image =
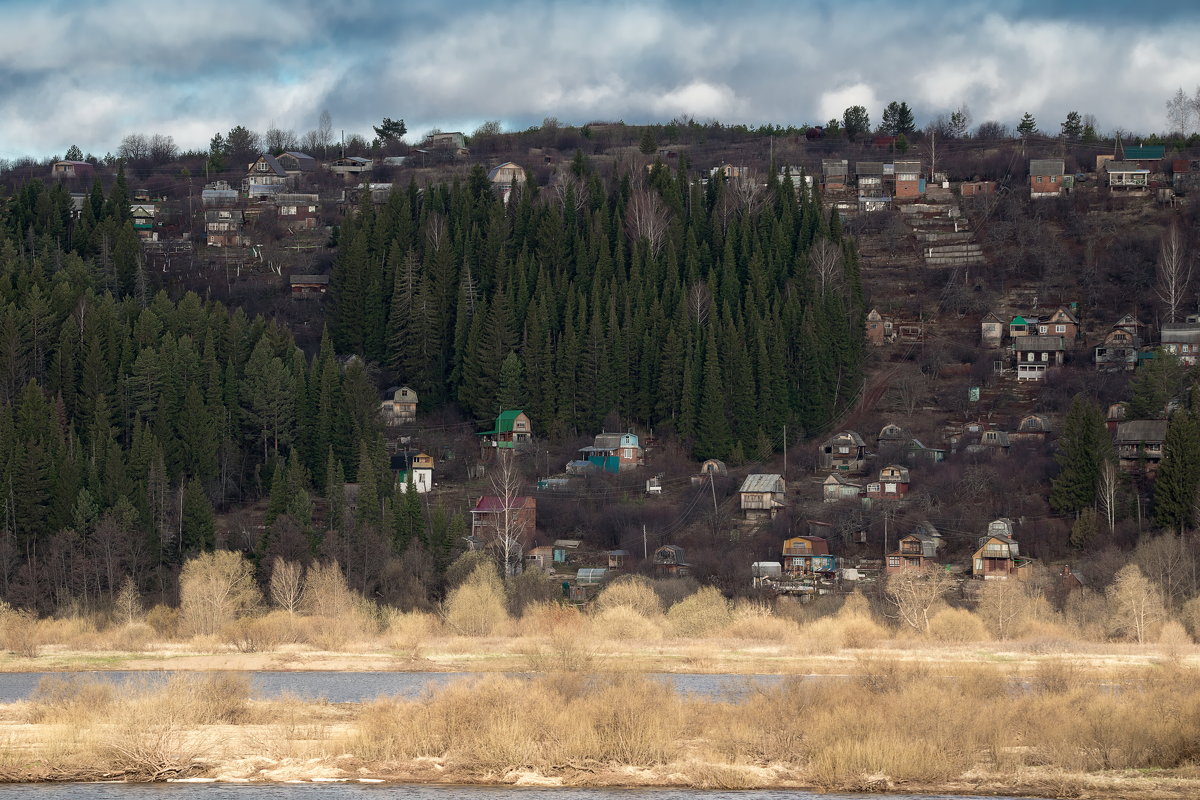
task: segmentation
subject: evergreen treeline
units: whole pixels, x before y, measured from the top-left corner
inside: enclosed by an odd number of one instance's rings
[[[427,520],[416,494],[394,490],[378,416],[378,394],[361,359],[338,360],[327,335],[315,357],[307,359],[284,327],[188,294],[174,303],[162,292],[151,298],[107,269],[106,254],[78,241],[88,220],[62,213],[62,191],[33,184],[8,204],[0,230],[0,592],[10,603],[45,610],[76,600],[88,604],[112,597],[128,575],[143,589],[170,597],[179,566],[191,555],[221,543],[247,551],[262,561],[264,578],[275,556],[306,562],[317,556],[338,559],[355,589],[378,596],[412,591],[413,578],[427,586],[449,559],[451,542],[462,535],[463,521],[435,508]],[[215,510],[269,495],[266,530],[216,530]],[[120,180],[112,195],[99,201],[100,217],[87,238],[118,222],[120,208],[128,210]],[[346,502],[344,483],[356,483],[356,503]],[[131,263],[139,263],[140,247],[134,238]]]
[[[464,182],[394,192],[386,203],[375,207],[365,195],[339,232],[330,323],[336,348],[389,366],[431,406],[456,401],[478,419],[493,417],[499,407],[523,407],[548,436],[595,430],[610,411],[636,423],[668,428],[692,443],[696,457],[732,457],[769,452],[785,422],[811,435],[829,423],[858,390],[864,348],[862,294],[854,247],[842,234],[838,217],[825,217],[818,197],[772,175],[767,186],[719,176],[702,186],[688,180],[686,163],[675,172],[658,162],[643,180],[629,175],[606,184],[579,152],[553,189],[515,187],[507,204],[501,201],[478,166]]]

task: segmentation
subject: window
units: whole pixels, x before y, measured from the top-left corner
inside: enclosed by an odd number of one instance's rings
[[[264,172],[268,171],[268,165],[264,162],[260,162],[256,164],[256,170],[260,172]]]
[[[888,557],[888,567],[900,567],[900,557]]]
[[[1055,333],[1062,334],[1066,332],[1066,324],[1057,324],[1055,327]]]
[[[1046,363],[1049,359],[1049,353],[1047,352],[1042,352],[1041,355],[1041,361]]]
[[[633,459],[633,452],[632,448],[624,448],[623,453],[623,458],[628,459]]]
[[[521,421],[517,421],[515,427],[519,430],[524,430],[525,426],[525,423]]]
[[[1036,357],[1036,354],[1032,352],[1028,352],[1030,353],[1027,353],[1027,361],[1031,361],[1029,362],[1035,361]]]
[[[1036,181],[1039,184],[1043,182],[1043,177],[1041,176],[1037,176]]]

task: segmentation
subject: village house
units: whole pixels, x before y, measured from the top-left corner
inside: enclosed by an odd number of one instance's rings
[[[1115,435],[1119,424],[1126,420],[1128,411],[1128,402],[1121,401],[1110,405],[1106,411],[1106,428],[1110,434]]]
[[[1107,185],[1111,192],[1117,193],[1144,194],[1148,192],[1149,184],[1150,170],[1129,162],[1107,161],[1104,166],[1107,177]]]
[[[90,163],[85,161],[71,160],[61,160],[53,163],[51,169],[51,176],[56,179],[87,178],[93,174],[94,166]]]
[[[1079,321],[1069,308],[1065,306],[1059,306],[1050,316],[1037,320],[1037,332],[1038,336],[1055,335],[1062,336],[1066,345],[1075,341],[1079,333]]]
[[[1047,417],[1037,414],[1030,414],[1021,418],[1018,424],[1017,429],[1009,434],[1009,439],[1016,442],[1026,441],[1045,442],[1051,433],[1051,423]]]
[[[825,469],[830,469],[850,473],[861,474],[865,469],[867,455],[865,441],[856,431],[842,431],[826,440],[820,446],[819,452],[820,460],[820,466]]]
[[[988,533],[979,539],[971,563],[972,577],[979,579],[1006,579],[1010,577],[1023,578],[1027,576],[1029,564],[1033,563],[1029,559],[1020,557],[1018,544],[1013,536],[1011,521],[1003,518],[989,524]]]
[[[536,499],[532,497],[520,496],[509,498],[507,505],[503,497],[495,496],[481,496],[471,511],[472,527],[472,537],[479,542],[484,543],[495,541],[500,533],[508,530],[519,542],[526,543],[533,534],[536,527]]]
[[[532,429],[529,417],[522,410],[505,410],[500,413],[496,419],[492,429],[478,434],[481,438],[481,448],[485,456],[496,449],[518,450],[532,442]]]
[[[410,451],[402,451],[393,455],[390,460],[390,467],[396,477],[396,483],[401,491],[406,491],[409,478],[411,476],[414,487],[418,493],[426,493],[432,490],[433,484],[434,458],[422,452]]]
[[[283,227],[292,232],[300,230],[311,230],[316,229],[319,206],[319,196],[314,194],[277,193],[273,198],[279,224]]]
[[[865,491],[866,497],[873,500],[900,500],[907,494],[909,487],[909,470],[905,467],[895,464],[882,467],[877,481],[873,481],[867,484]]]
[[[1097,371],[1131,371],[1135,369],[1142,342],[1140,332],[1141,325],[1132,314],[1126,314],[1108,332],[1101,343],[1095,347],[1094,355]]]
[[[857,499],[863,494],[862,484],[852,481],[840,473],[831,473],[822,483],[823,501],[827,503],[836,503],[844,500]]]
[[[644,452],[636,435],[632,433],[603,433],[596,435],[593,445],[578,449],[587,463],[605,472],[616,474],[644,465]]]
[[[323,297],[327,292],[330,280],[329,275],[307,274],[294,274],[289,276],[289,284],[290,294],[293,299],[310,299]]]
[[[418,394],[408,386],[393,387],[387,391],[390,397],[381,403],[381,413],[385,425],[403,425],[415,422],[418,403]]]
[[[655,577],[687,577],[690,571],[690,565],[686,562],[684,549],[677,545],[668,544],[659,547],[654,551],[652,559],[654,568]]]
[[[925,180],[921,177],[922,161],[897,161],[895,163],[895,198],[900,199],[914,199],[923,196],[925,192]]]
[[[887,448],[901,448],[906,446],[911,440],[909,434],[900,426],[894,423],[888,423],[882,428],[877,436],[877,445],[880,450]]]
[[[290,178],[298,178],[305,174],[314,173],[318,170],[318,162],[313,157],[301,152],[291,151],[285,151],[275,158]]]
[[[461,132],[456,131],[452,132],[433,132],[426,136],[421,145],[427,149],[461,151],[466,149],[466,136]]]
[[[1115,438],[1119,463],[1122,470],[1129,473],[1143,473],[1149,477],[1154,477],[1163,455],[1163,447],[1168,425],[1167,419],[1161,420],[1130,420],[1118,423]]]
[[[997,348],[1002,346],[1006,329],[1008,325],[1002,317],[993,312],[989,312],[981,319],[981,341],[984,347]]]
[[[254,199],[272,196],[281,191],[289,183],[289,174],[274,156],[264,153],[248,166],[247,173],[243,179],[243,191],[249,198]]]
[[[372,159],[356,156],[336,158],[329,163],[328,168],[332,173],[341,177],[347,182],[356,182],[361,179],[362,175],[371,171],[373,167]]]
[[[1151,172],[1162,171],[1162,162],[1165,156],[1165,145],[1121,145],[1121,160]]]
[[[919,526],[918,530],[899,539],[897,550],[886,555],[885,574],[894,574],[909,569],[920,569],[937,563],[936,554],[942,542],[940,535],[932,526]]]
[[[621,570],[632,563],[632,555],[629,551],[622,549],[611,550],[606,552],[607,567],[611,570]]]
[[[983,196],[996,194],[997,185],[995,181],[963,181],[960,185],[960,193],[962,197]]]
[[[539,569],[547,573],[552,573],[554,569],[552,558],[553,558],[553,547],[546,545],[542,545],[531,548],[524,554],[524,567],[526,571],[530,570]]]
[[[210,208],[205,210],[205,225],[206,241],[209,246],[218,247],[236,247],[243,246],[246,241],[243,231],[245,216],[244,211],[240,209]]]
[[[709,173],[709,177],[714,178],[720,175],[728,179],[748,178],[752,175],[748,166],[740,166],[726,163],[718,166],[712,167]]]
[[[844,159],[822,159],[822,188],[826,190],[835,190],[845,188],[848,174],[848,161]]]
[[[140,202],[130,204],[130,220],[136,233],[142,240],[157,241],[157,234],[153,229],[157,208],[154,203]]]
[[[514,185],[523,186],[526,181],[526,175],[523,167],[511,161],[496,166],[489,171],[487,177],[494,190],[500,194],[502,200],[507,204]]]
[[[828,542],[824,538],[812,536],[798,536],[784,540],[782,547],[782,572],[791,575],[798,575],[818,573],[828,573],[836,571],[836,559],[829,554]]]
[[[893,340],[893,323],[891,319],[883,317],[877,309],[873,309],[867,314],[866,325],[867,340],[872,344],[878,346],[882,345]]]
[[[786,507],[786,486],[781,474],[751,474],[746,477],[738,492],[740,507],[746,520],[765,517],[773,519],[780,509]]]
[[[1047,368],[1064,364],[1065,352],[1064,337],[1060,335],[1032,335],[1014,339],[1012,346],[1014,350],[1018,381],[1035,381],[1044,379]]]
[[[1065,171],[1063,159],[1032,159],[1030,163],[1029,173],[1030,189],[1030,196],[1035,199],[1060,196],[1063,191],[1063,178]]]
[[[1028,314],[1017,314],[1008,324],[1010,338],[1036,335],[1037,330],[1037,326],[1039,322],[1038,317]]]
[[[861,198],[883,198],[885,194],[883,184],[883,163],[859,161],[856,165],[856,177],[859,194]]]
[[[1164,351],[1173,354],[1186,366],[1195,366],[1200,358],[1200,323],[1189,322],[1185,323],[1164,323],[1160,329],[1161,346]]]

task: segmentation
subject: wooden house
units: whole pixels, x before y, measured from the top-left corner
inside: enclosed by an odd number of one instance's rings
[[[241,247],[247,242],[243,231],[245,220],[244,210],[229,208],[207,208],[205,212],[205,233],[208,246],[217,247]]]
[[[1158,172],[1162,170],[1162,162],[1165,156],[1165,145],[1149,145],[1141,144],[1137,145],[1121,145],[1121,160],[1152,172]]]
[[[820,466],[825,469],[830,469],[855,474],[861,474],[865,469],[867,455],[865,441],[856,431],[842,431],[827,439],[819,446]]]
[[[578,449],[584,460],[599,470],[613,474],[644,466],[644,452],[636,435],[632,433],[603,433],[596,435],[593,445]]]
[[[657,577],[686,577],[691,569],[685,559],[685,553],[682,547],[675,545],[663,545],[655,550],[652,557],[655,575]]]
[[[858,189],[860,197],[875,198],[880,198],[884,197],[883,176],[883,162],[870,162],[858,161],[856,165],[856,176]]]
[[[786,486],[781,474],[749,474],[738,490],[739,504],[745,518],[749,519],[762,518],[774,518],[780,509],[786,507]]]
[[[293,299],[303,299],[318,298],[324,296],[327,292],[330,280],[329,275],[303,274],[294,274],[289,277],[290,294]]]
[[[798,536],[784,540],[782,547],[782,571],[790,575],[819,573],[836,571],[836,563],[829,553],[828,541],[823,538],[811,536]]]
[[[868,341],[873,345],[880,346],[895,339],[892,320],[881,315],[877,309],[873,309],[867,314],[866,325],[866,333]]]
[[[319,165],[315,158],[305,153],[296,151],[286,151],[277,156],[276,160],[290,178],[298,178],[306,174],[311,174],[317,172]]]
[[[397,487],[402,491],[406,491],[410,477],[414,487],[418,493],[427,493],[431,491],[434,485],[433,481],[434,459],[428,454],[421,452],[404,450],[391,455],[390,468],[394,474]]]
[[[523,186],[526,181],[525,168],[511,161],[496,166],[489,171],[487,177],[493,188],[506,204],[509,199],[514,186]]]
[[[444,150],[451,150],[456,153],[466,150],[466,136],[461,132],[437,132],[428,134],[421,145],[427,149]]]
[[[51,177],[58,179],[83,178],[88,178],[92,176],[95,167],[90,162],[75,160],[61,160],[53,163],[51,167]]]
[[[1128,403],[1123,401],[1109,405],[1106,411],[1106,420],[1105,425],[1110,434],[1115,435],[1117,431],[1119,424],[1127,419],[1128,411]]]
[[[1006,329],[1009,325],[1003,318],[993,312],[989,312],[981,319],[981,341],[984,347],[997,348],[1002,346]]]
[[[1018,424],[1017,429],[1009,434],[1009,439],[1013,441],[1026,441],[1045,442],[1051,433],[1051,424],[1048,418],[1043,415],[1035,414],[1030,414],[1021,418]]]
[[[1110,192],[1142,195],[1148,193],[1149,187],[1150,170],[1139,166],[1134,163],[1118,161],[1109,161],[1104,164],[1104,168],[1107,178],[1107,185]]]
[[[727,474],[727,468],[726,463],[719,459],[711,458],[702,463],[700,470],[700,475],[704,476],[715,475],[719,475],[723,476]]]
[[[481,448],[485,455],[497,449],[520,449],[532,442],[532,429],[529,417],[522,410],[505,410],[500,413],[496,419],[492,429],[478,434],[481,438]]]
[[[264,153],[248,166],[247,172],[243,179],[243,192],[252,199],[272,196],[281,191],[289,182],[289,176],[287,171],[274,156],[268,153]]]
[[[1174,355],[1184,364],[1188,366],[1195,366],[1200,358],[1200,323],[1188,322],[1186,323],[1164,323],[1160,329],[1161,346],[1163,350]]]
[[[844,159],[822,159],[822,188],[828,190],[844,189],[847,183],[848,169],[848,161]]]
[[[303,230],[313,230],[317,227],[319,207],[319,198],[317,194],[307,194],[285,193],[280,192],[275,195],[273,199],[279,224],[284,228],[292,232]]]
[[[480,542],[490,542],[496,539],[499,532],[509,531],[523,543],[528,541],[533,534],[536,527],[536,499],[532,497],[520,496],[509,498],[507,504],[504,497],[494,496],[481,496],[471,510],[472,536]]]
[[[373,162],[367,158],[355,156],[337,158],[330,162],[328,168],[331,172],[342,177],[346,182],[356,182],[360,180],[362,175],[371,171],[373,167]]]
[[[1021,337],[1013,341],[1013,348],[1015,356],[1018,381],[1036,381],[1044,379],[1047,368],[1063,365],[1065,356],[1065,348],[1064,337],[1060,335],[1035,335]]]
[[[1097,370],[1105,372],[1132,371],[1135,369],[1141,344],[1140,335],[1127,327],[1115,326],[1105,336],[1103,340],[1094,350],[1094,358]]]
[[[912,440],[906,430],[894,423],[888,423],[882,428],[877,436],[877,444],[880,449],[891,447],[904,447]]]
[[[823,481],[822,488],[824,503],[836,503],[844,500],[857,499],[863,494],[863,488],[861,484],[853,481],[838,473],[832,473]]]
[[[907,534],[899,540],[897,549],[886,556],[885,567],[885,573],[894,574],[909,569],[920,569],[937,563],[935,559],[938,550],[941,544],[941,537],[933,533],[922,531]]]
[[[553,545],[553,559],[554,563],[569,563],[577,558],[582,544],[582,540],[568,539],[556,539]]]
[[[917,199],[925,194],[925,181],[922,177],[922,161],[904,161],[896,160],[895,165],[895,187],[894,194],[897,199]]]
[[[621,549],[607,551],[606,555],[608,568],[611,570],[618,570],[623,569],[631,563],[632,555],[628,550]]]
[[[1132,420],[1121,422],[1117,425],[1115,440],[1120,467],[1125,471],[1131,473],[1143,473],[1152,478],[1157,472],[1157,467],[1163,456],[1163,446],[1167,432],[1168,422],[1164,420]]]
[[[893,464],[882,468],[877,481],[873,481],[867,484],[865,491],[865,496],[874,500],[900,500],[907,494],[909,487],[909,470],[905,467]]]
[[[381,413],[386,425],[396,425],[411,424],[415,421],[418,404],[418,394],[408,386],[402,386],[389,389],[390,397],[381,403]]]
[[[1028,314],[1018,314],[1012,318],[1008,325],[1009,338],[1013,338],[1036,335],[1039,320],[1036,316]]]
[[[1010,533],[990,532],[978,540],[977,547],[972,556],[971,577],[985,580],[992,579],[1023,578],[1028,575],[1031,560],[1020,557],[1018,544]]]
[[[1037,335],[1042,336],[1053,335],[1062,336],[1066,344],[1073,343],[1078,336],[1080,327],[1078,319],[1072,311],[1066,306],[1061,306],[1048,316],[1037,321]]]
[[[1032,199],[1059,197],[1063,192],[1063,180],[1065,172],[1063,159],[1031,159],[1029,169],[1030,195]]]

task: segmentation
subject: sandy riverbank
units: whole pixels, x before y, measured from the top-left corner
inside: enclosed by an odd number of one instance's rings
[[[1200,796],[1200,685],[1193,670],[1175,663],[1109,672],[1122,690],[1097,694],[1090,671],[1059,660],[1021,669],[1010,664],[933,665],[916,661],[877,658],[859,660],[854,678],[834,684],[789,680],[736,702],[678,695],[658,682],[627,674],[560,673],[522,680],[491,674],[441,688],[415,700],[384,699],[354,704],[250,698],[248,677],[231,673],[178,674],[168,682],[118,687],[85,678],[46,682],[32,700],[0,706],[0,778],[9,781],[126,779],[243,782],[302,781],[360,781],[567,786],[663,786],[736,789],[773,788],[1111,798],[1191,798]]]

